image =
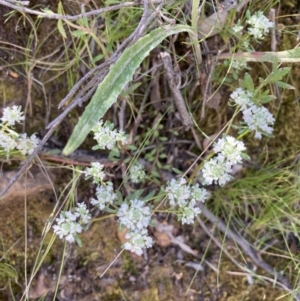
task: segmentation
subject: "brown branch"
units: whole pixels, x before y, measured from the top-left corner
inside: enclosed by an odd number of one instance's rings
[[[185,102],[178,87],[178,84],[176,80],[176,75],[173,68],[172,63],[172,61],[169,53],[165,52],[160,52],[160,56],[163,62],[164,68],[166,72],[168,84],[177,109],[181,118],[182,122],[186,129],[188,129],[193,126],[193,122],[188,111],[186,107]]]
[[[35,10],[30,9],[23,6],[13,4],[10,2],[4,0],[0,0],[0,4],[9,7],[18,11],[19,11],[31,14],[50,19],[63,20],[72,20],[74,21],[82,18],[91,16],[96,15],[107,12],[117,10],[124,7],[129,7],[136,6],[139,4],[136,2],[128,2],[121,4],[111,6],[88,12],[72,16],[68,15],[62,15],[55,13],[46,13]]]

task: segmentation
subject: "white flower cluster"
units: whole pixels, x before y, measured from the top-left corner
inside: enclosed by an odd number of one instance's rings
[[[91,198],[91,204],[95,206],[101,210],[105,210],[105,208],[112,204],[113,204],[113,202],[116,198],[116,194],[114,193],[113,184],[110,182],[103,182],[104,178],[105,178],[104,165],[98,162],[91,162],[91,167],[86,169],[83,173],[84,174],[86,179],[90,178],[90,176],[93,180],[93,183],[98,185],[96,188],[96,200],[95,198]]]
[[[80,245],[80,240],[77,233],[81,233],[83,229],[83,225],[87,224],[91,217],[91,216],[85,204],[78,204],[78,205],[74,212],[68,211],[62,211],[59,218],[56,219],[57,225],[53,226],[54,231],[60,238],[72,243],[76,240]],[[111,182],[103,183],[103,181],[105,174],[103,170],[104,166],[98,162],[91,162],[91,167],[82,172],[84,173],[86,178],[93,177],[93,183],[99,184],[96,188],[96,199],[92,198],[90,203],[95,206],[101,210],[103,210],[109,205],[116,199],[116,195],[113,190],[113,185]]]
[[[16,148],[24,155],[29,155],[33,152],[34,148],[38,145],[40,141],[36,136],[37,135],[33,134],[29,137],[28,138],[26,133],[24,133],[20,135],[20,136],[17,140],[17,146]]]
[[[235,33],[238,33],[242,31],[243,30],[243,26],[239,25],[241,24],[237,24],[233,26],[232,29]]]
[[[134,198],[129,204],[125,202],[120,207],[117,213],[121,226],[127,228],[129,232],[124,236],[128,241],[124,244],[124,248],[140,255],[142,254],[142,249],[151,247],[153,244],[153,240],[148,234],[147,228],[149,224],[151,214],[150,207],[145,205],[143,201]],[[93,177],[93,183],[99,184],[96,188],[96,198],[91,198],[91,204],[100,209],[100,210],[104,210],[116,200],[117,196],[113,188],[113,184],[110,182],[102,183],[106,173],[103,172],[104,166],[96,162],[91,163],[91,168],[87,168],[83,173],[85,174],[86,178]],[[136,165],[135,173],[132,179],[138,180],[142,179],[145,174],[142,164],[141,166]]]
[[[239,71],[239,70],[243,70],[247,68],[247,62],[242,60],[233,60],[232,63],[232,68]]]
[[[108,122],[106,122],[103,126],[103,121],[101,120],[96,124],[92,130],[94,133],[94,138],[97,142],[98,145],[93,149],[104,149],[106,148],[111,150],[112,149],[116,146],[116,143],[119,143],[123,145],[127,143],[127,137],[123,131],[118,131],[114,129],[114,125],[112,123]]]
[[[239,87],[235,91],[231,93],[230,97],[234,102],[236,105],[240,106],[242,110],[246,109],[249,105],[250,104],[252,104],[252,100],[251,99],[253,95],[254,94],[250,92]]]
[[[91,218],[91,216],[85,204],[81,203],[76,206],[77,207],[74,212],[69,211],[65,211],[61,212],[59,217],[56,220],[57,224],[53,226],[54,232],[60,239],[64,239],[72,244],[75,240],[79,241],[78,233],[81,233],[84,225],[86,225]]]
[[[179,180],[172,179],[168,184],[165,190],[171,206],[178,206],[177,215],[179,220],[181,220],[182,224],[190,224],[194,222],[194,218],[201,212],[199,208],[195,204],[200,201],[204,203],[206,199],[207,199],[209,195],[206,189],[200,188],[198,184],[191,186],[187,185],[186,180],[183,178],[177,179]]]
[[[1,122],[0,137],[0,147],[5,151],[7,156],[8,156],[10,152],[16,149],[20,151],[22,155],[29,155],[33,152],[34,148],[38,145],[40,140],[34,134],[29,137],[24,133],[20,135],[15,132],[9,127],[13,127],[17,123],[24,121],[24,117],[20,106],[13,106],[11,107],[7,107],[3,109],[3,115],[1,119],[0,117]]]
[[[16,122],[17,123],[21,123],[25,118],[23,115],[23,113],[21,110],[21,106],[17,106],[15,105],[11,107],[7,107],[3,109],[3,115],[1,119],[1,120],[3,124],[7,123],[8,126],[14,126]]]
[[[134,183],[138,183],[142,182],[145,178],[146,176],[145,169],[143,165],[138,163],[131,166],[129,172],[129,179]]]
[[[104,210],[108,205],[113,204],[113,203],[116,198],[116,193],[115,195],[113,188],[113,184],[110,182],[108,182],[104,184],[106,185],[100,185],[97,187],[96,188],[96,195],[97,199],[92,198],[91,200],[91,204],[95,206],[101,210]]]
[[[261,139],[263,133],[271,135],[273,131],[273,125],[275,121],[273,115],[269,112],[267,108],[254,104],[251,99],[253,95],[252,93],[241,88],[237,88],[230,96],[231,100],[236,104],[240,106],[243,113],[243,118],[248,127],[251,131],[255,131],[255,138]]]
[[[247,14],[247,18],[248,18],[247,22],[250,26],[248,29],[248,33],[252,36],[257,40],[262,39],[268,34],[270,28],[274,26],[273,22],[269,21],[268,18],[263,15],[263,12],[259,11],[254,14],[254,15],[250,16],[250,14],[248,15],[249,11]],[[243,26],[241,25],[241,21],[240,19],[236,25],[232,27],[233,32],[237,34],[238,34],[243,30]],[[246,42],[246,47],[248,46]]]
[[[184,178],[179,178],[178,180],[174,179],[171,180],[165,190],[169,199],[169,202],[171,206],[180,205],[185,205],[190,197],[190,189],[186,184],[186,179]]]
[[[151,248],[153,245],[153,240],[148,234],[148,230],[145,228],[141,230],[134,232],[128,232],[125,236],[125,238],[129,240],[123,245],[125,249],[135,253],[138,255],[142,255],[142,249],[145,248]]]
[[[242,161],[243,152],[246,148],[243,142],[237,140],[233,137],[229,136],[224,136],[223,138],[219,139],[213,148],[214,151],[218,156],[205,162],[202,170],[203,178],[203,184],[210,185],[214,182],[222,186],[232,179],[231,173],[233,165],[241,163]]]
[[[257,12],[252,16],[248,19],[247,23],[253,26],[248,29],[249,34],[253,36],[256,39],[261,39],[269,32],[269,28],[273,27],[274,24],[268,20],[269,19],[265,17],[261,11]]]
[[[101,163],[97,162],[91,162],[91,166],[90,168],[86,168],[86,170],[82,172],[86,175],[85,176],[86,179],[92,177],[93,179],[93,183],[97,184],[102,182],[105,176],[104,170],[103,172],[104,167]]]
[[[262,133],[266,133],[270,135],[271,135],[273,131],[273,127],[269,126],[274,124],[275,120],[275,119],[268,109],[264,107],[257,106],[253,104],[250,107],[245,110],[243,110],[243,114],[244,120],[249,128],[250,130],[255,131],[255,138],[260,139],[261,139],[262,135]]]
[[[153,240],[148,234],[147,228],[150,222],[151,216],[151,211],[149,206],[145,206],[145,203],[141,200],[135,199],[130,201],[130,204],[124,202],[120,207],[117,215],[119,219],[121,226],[127,228],[128,232],[124,237],[129,240],[124,244],[124,248],[131,251],[136,253],[138,255],[142,255],[142,249],[151,247],[153,244]]]

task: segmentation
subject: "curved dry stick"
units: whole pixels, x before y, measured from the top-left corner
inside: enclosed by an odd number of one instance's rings
[[[201,203],[199,206],[201,209],[201,214],[207,218],[211,223],[215,224],[217,228],[221,231],[227,236],[239,245],[246,255],[250,257],[256,265],[260,267],[273,276],[277,281],[281,283],[283,288],[293,295],[293,296],[296,301],[300,301],[300,293],[293,294],[293,288],[286,277],[279,273],[271,266],[263,260],[258,256],[256,251],[247,241],[232,230],[223,222]],[[202,220],[198,217],[197,217],[200,225]]]
[[[121,4],[111,6],[88,12],[72,16],[68,15],[62,15],[55,13],[46,13],[35,10],[30,9],[19,5],[15,5],[9,2],[4,0],[0,0],[0,4],[9,7],[18,11],[19,11],[31,14],[50,19],[63,20],[72,20],[74,21],[79,19],[85,17],[96,15],[107,12],[117,10],[121,8],[128,7],[137,6],[140,5],[136,2],[128,2]]]

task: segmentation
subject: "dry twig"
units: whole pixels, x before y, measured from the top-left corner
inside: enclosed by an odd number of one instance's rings
[[[165,52],[160,52],[160,56],[163,62],[166,73],[169,86],[173,98],[177,109],[181,118],[182,122],[186,129],[188,129],[193,126],[193,122],[188,111],[187,110],[184,99],[183,98],[179,89],[178,84],[176,81],[176,75],[173,69],[171,58],[169,53]]]

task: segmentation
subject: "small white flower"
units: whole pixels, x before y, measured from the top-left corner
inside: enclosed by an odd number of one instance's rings
[[[16,148],[24,155],[30,155],[37,146],[38,145],[40,141],[36,136],[35,134],[31,135],[31,137],[29,138],[27,138],[27,134],[26,133],[22,133],[24,134],[21,134],[17,141],[17,146]]]
[[[151,211],[149,206],[145,206],[145,204],[142,200],[135,199],[131,201],[129,205],[127,203],[123,203],[120,207],[118,212],[117,215],[119,217],[120,223],[123,226],[127,228],[131,231],[138,231],[140,230],[148,227],[150,221]]]
[[[142,182],[145,178],[146,176],[145,169],[143,165],[138,163],[131,166],[129,172],[129,176],[130,180],[134,183],[138,183]]]
[[[252,93],[239,87],[235,91],[231,93],[230,97],[235,103],[236,104],[241,107],[242,110],[248,108],[246,107],[253,104],[253,102],[251,100],[251,99],[253,95]]]
[[[82,172],[85,174],[85,178],[88,179],[86,178],[92,177],[93,179],[93,183],[97,184],[102,182],[105,176],[105,174],[103,170],[105,166],[98,162],[91,162],[91,168],[86,168],[86,170]]]
[[[17,145],[18,145],[15,139],[12,138],[12,137],[1,131],[0,134],[0,147],[2,147],[7,154],[8,155],[12,150],[16,149]]]
[[[237,33],[243,30],[243,26],[236,24],[236,25],[232,27],[232,30],[236,33]]]
[[[75,239],[73,234],[68,234],[65,238],[65,240],[71,243],[72,243],[76,240]]]
[[[85,224],[89,223],[88,222],[91,218],[91,216],[87,208],[86,204],[82,203],[78,203],[77,206],[76,211],[75,211],[78,216],[80,219],[81,223]]]
[[[232,170],[230,166],[226,161],[221,161],[223,160],[217,157],[215,158],[209,159],[211,160],[205,162],[202,170],[204,181],[203,179],[203,184],[206,185],[210,185],[214,182],[219,184],[221,186],[225,185],[226,183],[232,179],[232,176],[228,173],[232,172]]]
[[[7,107],[3,109],[3,115],[1,119],[3,123],[7,123],[10,126],[14,126],[16,122],[19,123],[25,119],[22,112],[21,111],[21,106],[13,106],[11,107]]]
[[[172,179],[169,183],[165,190],[169,199],[169,202],[171,206],[178,205],[182,205],[186,204],[186,203],[190,197],[190,190],[188,186],[186,184],[186,180],[183,178],[177,179],[179,180]]]
[[[243,118],[250,130],[255,131],[255,138],[260,139],[261,139],[262,135],[262,133],[272,134],[273,130],[272,124],[273,125],[275,121],[275,120],[273,116],[268,110],[267,108],[254,105],[252,105],[247,109],[243,111]]]
[[[115,147],[117,142],[118,142],[123,145],[128,143],[127,142],[128,138],[127,137],[123,131],[118,131],[114,129],[113,130],[114,126],[112,123],[106,122],[103,126],[103,121],[101,120],[96,124],[92,130],[94,133],[94,138],[97,142],[98,145],[93,149],[104,149],[106,148],[111,150]]]
[[[128,232],[125,236],[125,238],[129,240],[123,245],[125,249],[135,253],[138,255],[142,255],[143,251],[141,250],[144,248],[148,248],[152,247],[153,243],[154,243],[152,238],[148,235],[148,233],[147,229],[142,229],[142,230],[134,232]]]
[[[65,219],[64,218],[64,222],[67,221],[76,221],[78,215],[70,211],[64,211],[63,213],[62,211],[62,215],[63,215]]]
[[[199,185],[200,184],[196,184],[190,187],[191,195],[191,202],[194,202],[199,201],[203,203],[206,201],[209,196],[209,195],[208,191],[204,188],[200,188]]]
[[[128,144],[128,137],[125,133],[124,131],[120,130],[121,131],[117,132],[116,137],[116,141],[120,143],[121,145],[125,145]]]
[[[116,130],[110,129],[111,128],[107,125],[103,125],[103,121],[101,120],[96,124],[92,130],[94,133],[94,138],[97,142],[99,149],[103,149],[107,148],[108,149],[112,149],[115,147],[116,141],[116,137],[117,133]]]
[[[57,224],[53,226],[54,233],[59,236],[60,239],[64,239],[72,244],[75,240],[75,236],[77,236],[77,233],[81,233],[83,229],[81,224],[87,224],[88,222],[91,218],[91,216],[85,204],[81,203],[77,205],[77,207],[74,212],[70,211],[62,211],[56,221]],[[76,220],[79,219],[78,221]]]
[[[233,60],[232,63],[232,65],[231,65],[233,69],[239,70],[243,70],[247,68],[247,62],[242,60]]]
[[[113,190],[113,185],[111,182],[107,182],[106,185],[101,185],[96,188],[96,193],[97,199],[91,199],[91,204],[95,206],[101,210],[104,210],[107,205],[109,204],[113,204],[113,202],[116,198],[116,195]]]
[[[231,136],[226,135],[215,143],[213,149],[215,153],[220,153],[218,158],[223,158],[218,160],[221,161],[225,161],[225,160],[231,165],[237,164],[242,162],[242,152],[247,149],[246,148],[243,142],[238,140]]]
[[[268,20],[269,19],[265,17],[262,12],[257,12],[252,16],[251,16],[247,22],[249,24],[253,26],[248,29],[250,35],[252,35],[257,39],[261,39],[269,32],[269,28],[273,27],[273,23]]]
[[[66,221],[58,225],[54,225],[53,227],[54,231],[55,234],[59,236],[60,239],[66,238],[65,239],[70,242],[74,242],[74,234],[83,232],[82,231],[82,228],[80,224],[67,220]]]
[[[194,220],[197,215],[201,213],[201,212],[200,208],[196,207],[195,206],[196,203],[194,201],[190,201],[186,206],[180,208],[178,216],[179,220],[181,220],[182,224],[190,224],[194,223]]]

